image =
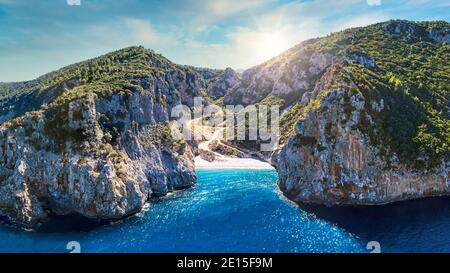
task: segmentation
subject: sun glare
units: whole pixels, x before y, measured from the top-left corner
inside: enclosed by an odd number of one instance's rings
[[[285,38],[281,33],[277,32],[271,32],[263,34],[261,41],[260,50],[259,54],[261,59],[265,60],[269,59],[278,55],[288,48],[288,46],[287,42]]]

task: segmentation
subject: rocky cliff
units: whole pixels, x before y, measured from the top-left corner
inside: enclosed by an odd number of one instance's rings
[[[258,66],[244,71],[239,84],[233,87],[224,97],[225,104],[243,104],[245,105],[258,103],[267,97],[276,97],[284,99],[289,104],[301,99],[303,93],[313,88],[315,82],[329,65],[332,63],[332,55],[325,53],[316,51],[308,45],[313,41],[306,41],[282,54]]]
[[[215,100],[225,96],[229,90],[236,86],[240,81],[240,77],[238,73],[236,73],[233,69],[229,68],[228,68],[223,71],[224,72],[218,73],[218,74],[215,78],[211,79],[209,85],[208,84],[207,94],[208,96]]]
[[[298,202],[308,202],[331,205],[341,204],[361,205],[380,204],[407,199],[446,195],[450,194],[450,182],[449,178],[450,166],[447,157],[441,156],[434,166],[429,166],[429,158],[417,156],[414,163],[428,164],[421,168],[417,165],[413,167],[400,160],[392,148],[384,144],[375,144],[365,132],[361,125],[367,122],[375,124],[376,115],[390,107],[384,100],[372,101],[364,96],[364,92],[360,92],[354,83],[350,79],[338,87],[322,90],[319,96],[323,97],[308,110],[304,117],[295,123],[295,131],[281,151],[278,158],[279,184],[280,189],[291,199]]]
[[[380,204],[406,199],[449,194],[450,142],[449,96],[450,26],[448,22],[413,22],[401,20],[394,20],[365,27],[349,29],[323,37],[306,41],[262,64],[244,71],[240,83],[229,90],[223,99],[226,104],[280,104],[283,110],[280,127],[281,140],[280,147],[270,155],[272,163],[279,172],[279,188],[290,198],[298,202],[310,202],[324,204]],[[247,142],[238,144],[257,149],[258,145],[251,145]]]
[[[189,187],[195,183],[192,149],[195,143],[174,140],[169,132],[171,108],[181,103],[192,107],[195,96],[209,97],[204,101],[222,100],[226,104],[280,104],[282,108],[280,148],[269,156],[279,172],[279,188],[293,201],[327,204],[379,204],[406,199],[449,194],[450,120],[449,97],[450,27],[448,22],[424,22],[390,21],[361,28],[350,29],[321,38],[306,41],[267,62],[238,74],[231,69],[222,71],[177,65],[150,50],[139,47],[131,47],[61,69],[29,82],[0,84],[0,215],[27,226],[34,226],[53,214],[61,215],[74,213],[97,219],[121,218],[139,211],[150,197]],[[256,146],[251,143],[229,142],[252,150]]]
[[[448,38],[450,34],[449,24],[444,22],[424,23],[415,23],[403,21],[391,21],[362,28],[352,29],[313,41],[308,45],[314,47],[320,56],[330,56],[331,64],[322,69],[324,62],[320,61],[314,67],[321,68],[320,76],[309,91],[300,90],[302,97],[282,118],[283,147],[272,156],[279,173],[279,187],[289,198],[297,202],[308,202],[331,205],[342,204],[361,205],[382,204],[405,199],[450,195],[450,146],[449,92],[450,88],[449,73],[450,48]]]
[[[0,124],[0,214],[18,223],[32,227],[52,214],[63,215],[75,213],[94,219],[109,219],[120,218],[140,211],[149,198],[192,186],[196,182],[191,149],[184,141],[177,141],[173,139],[169,129],[170,120],[169,116],[171,108],[180,103],[192,105],[192,98],[205,92],[208,83],[201,73],[192,68],[174,65],[159,55],[138,46],[119,51],[51,73],[31,84],[31,88],[4,95],[3,105],[11,105],[7,117],[18,116]],[[16,102],[30,96],[37,99],[24,107]]]
[[[264,63],[246,70],[242,73],[241,82],[224,95],[225,104],[237,104],[241,103],[246,105],[257,103],[271,96],[278,97],[286,101],[287,105],[294,103],[302,98],[303,94],[311,91],[315,88],[315,84],[321,77],[332,63],[341,61],[345,59],[351,62],[355,62],[369,68],[375,68],[374,53],[380,57],[391,57],[395,58],[408,52],[411,45],[415,44],[420,47],[425,48],[431,44],[431,51],[435,50],[433,44],[448,44],[450,37],[448,22],[415,22],[400,20],[393,20],[361,28],[356,28],[330,34],[329,36],[305,41]],[[403,45],[409,49],[405,52],[396,50]],[[389,52],[391,45],[393,50]],[[424,55],[429,55],[423,51]],[[419,56],[421,52],[416,52]],[[378,50],[382,52],[374,52]]]

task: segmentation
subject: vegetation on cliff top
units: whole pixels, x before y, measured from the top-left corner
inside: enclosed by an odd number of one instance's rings
[[[369,137],[371,144],[380,147],[382,153],[389,160],[395,152],[401,162],[415,168],[430,168],[436,166],[443,157],[448,161],[450,154],[450,100],[450,44],[442,42],[437,42],[430,37],[430,31],[434,29],[446,33],[450,33],[450,22],[413,22],[394,20],[365,27],[348,29],[325,37],[308,41],[300,45],[309,47],[314,51],[331,53],[337,58],[345,59],[343,69],[363,95],[365,100],[366,112],[375,122],[370,122],[363,114],[358,128]],[[293,127],[297,119],[304,117],[305,109],[318,102],[317,98],[303,108],[298,104],[294,104],[281,120],[282,141],[286,141],[287,132],[293,132]],[[381,100],[385,105],[380,112],[372,109],[372,103],[380,103]],[[358,63],[372,61],[374,65],[362,65]],[[345,85],[334,88],[349,89]]]
[[[99,95],[109,95],[116,92],[127,92],[144,89],[158,81],[166,81],[168,77],[183,79],[193,82],[200,82],[213,77],[218,71],[210,69],[204,69],[174,64],[159,54],[140,46],[126,48],[89,60],[68,66],[40,77],[32,81],[17,83],[0,83],[0,122],[4,121],[3,116],[13,113],[9,118],[20,116],[26,112],[38,109],[41,105],[51,103],[64,94],[64,99],[59,102],[77,98],[89,93],[95,93]]]
[[[343,69],[365,98],[366,112],[375,122],[368,121],[366,115],[362,115],[359,129],[368,136],[372,144],[379,146],[388,159],[394,152],[402,161],[412,165],[433,166],[444,156],[448,159],[450,148],[449,94],[450,86],[450,44],[435,41],[432,35],[449,34],[450,26],[449,22],[413,22],[394,20],[365,27],[348,29],[325,37],[306,41],[288,51],[283,58],[301,47],[307,48],[307,52],[324,52],[331,53],[335,59],[343,64]],[[44,104],[51,103],[62,111],[70,101],[92,93],[102,96],[118,92],[128,93],[136,90],[143,91],[150,84],[149,80],[163,80],[167,77],[183,77],[188,81],[197,77],[200,81],[207,81],[215,77],[215,71],[176,65],[160,55],[140,47],[130,47],[50,73],[32,81],[20,83],[0,83],[0,122],[39,108]],[[316,108],[320,103],[320,97],[312,100],[305,108],[294,102],[281,121],[282,143],[292,134],[294,123],[312,107]],[[286,100],[270,96],[259,102],[266,105],[280,104],[286,106]],[[374,111],[371,103],[385,102],[382,111]],[[56,134],[65,133],[59,130]]]
[[[88,110],[83,105],[88,98],[108,97],[114,94],[119,94],[125,100],[134,91],[142,92],[151,97],[155,103],[159,103],[163,107],[167,107],[166,92],[158,89],[158,81],[162,84],[170,82],[184,84],[189,88],[190,83],[197,85],[201,88],[208,77],[214,77],[218,71],[178,65],[172,63],[160,55],[141,47],[129,47],[80,63],[69,66],[43,76],[33,81],[21,83],[8,83],[0,84],[0,103],[3,107],[0,111],[0,123],[5,120],[4,127],[15,129],[22,127],[28,130],[31,124],[27,114],[34,110],[42,110],[43,133],[51,142],[51,146],[44,146],[39,139],[35,139],[33,132],[27,134],[27,139],[38,149],[42,148],[59,153],[65,151],[67,147],[67,142],[71,143],[70,148],[74,150],[81,150],[88,147],[97,157],[104,153],[105,147],[115,145],[123,126],[119,122],[113,121],[116,117],[107,117],[102,113],[97,113],[97,121],[104,134],[103,144],[87,141],[95,135],[94,126],[84,126],[73,128],[69,127],[69,110],[73,101],[78,101],[76,109],[72,109],[74,119],[83,120],[82,111]],[[172,140],[161,125],[156,125],[148,142],[164,146],[177,145],[176,149],[182,149],[182,144]]]

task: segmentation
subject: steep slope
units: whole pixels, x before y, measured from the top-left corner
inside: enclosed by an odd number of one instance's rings
[[[288,197],[298,202],[309,202],[331,204],[378,204],[406,199],[449,194],[450,121],[449,116],[450,64],[450,24],[445,22],[426,22],[390,21],[361,28],[349,29],[323,38],[307,41],[264,64],[244,73],[243,77],[248,81],[233,91],[247,98],[254,98],[250,102],[274,95],[290,101],[291,107],[281,119],[282,149],[274,154],[272,159],[279,172],[279,187]]]
[[[407,21],[395,20],[360,28],[349,29],[321,38],[307,40],[266,62],[243,72],[241,83],[226,94],[224,100],[226,104],[235,104],[239,103],[250,104],[257,103],[269,96],[274,96],[285,100],[288,104],[300,100],[305,92],[312,91],[328,66],[335,62],[341,62],[345,59],[351,62],[359,63],[368,68],[374,68],[375,64],[373,58],[379,57],[379,67],[395,70],[397,64],[401,70],[418,68],[434,70],[430,67],[432,59],[428,58],[436,51],[436,44],[449,44],[448,22],[424,22],[416,23]],[[438,53],[444,54],[445,48],[441,46]],[[439,59],[439,63],[443,64],[445,60]],[[407,66],[414,63],[415,67]],[[395,59],[385,59],[390,56]],[[427,46],[431,47],[428,52]]]
[[[207,89],[207,81],[199,70],[191,67],[175,65],[163,57],[141,47],[131,47],[53,72],[34,81],[2,85],[2,111],[0,118],[7,121],[0,125],[0,213],[18,223],[32,227],[52,214],[67,214],[76,213],[96,219],[120,218],[139,211],[151,195],[163,195],[170,191],[192,186],[195,181],[193,157],[190,147],[183,141],[174,140],[169,130],[171,108],[180,103],[192,105],[194,97],[204,94]],[[213,76],[222,71],[209,71]]]
[[[207,95],[214,100],[218,99],[225,96],[225,95],[228,91],[236,86],[240,81],[240,76],[233,69],[229,68],[228,68],[223,71],[223,72],[218,74],[216,77],[211,80],[209,86],[208,85]]]
[[[309,40],[262,64],[253,68],[246,70],[242,73],[241,82],[226,94],[224,98],[225,104],[239,104],[241,103],[245,105],[257,103],[270,96],[284,99],[288,104],[299,100],[304,92],[311,90],[314,86],[314,82],[318,80],[325,70],[332,62],[332,55],[318,51],[313,47],[315,40]]]
[[[50,215],[76,213],[96,219],[120,218],[140,210],[149,197],[192,186],[195,180],[192,145],[172,139],[169,128],[171,108],[181,103],[192,107],[194,97],[202,96],[228,104],[282,104],[281,147],[270,156],[279,173],[279,188],[290,198],[298,202],[310,202],[330,204],[378,204],[411,198],[449,194],[450,114],[449,93],[450,27],[448,22],[426,22],[390,21],[361,28],[350,29],[321,38],[306,41],[265,63],[243,72],[242,77],[229,68],[223,71],[176,65],[163,57],[141,47],[127,48],[53,72],[27,83],[0,83],[0,214],[24,225],[33,226]],[[232,143],[251,149],[257,146],[247,142]]]
[[[223,72],[219,70],[202,69],[174,64],[159,54],[141,47],[132,47],[110,53],[100,57],[66,67],[57,71],[49,73],[35,80],[17,83],[0,83],[0,122],[19,116],[29,111],[37,109],[42,105],[52,101],[66,90],[81,86],[88,86],[89,91],[102,92],[101,88],[107,89],[112,85],[117,86],[116,89],[122,90],[131,89],[142,84],[144,88],[154,85],[156,89],[164,87],[174,91],[163,95],[169,95],[168,104],[179,99],[185,104],[191,105],[194,97],[204,95],[207,87],[209,78],[214,78]],[[140,82],[141,77],[146,82]],[[176,83],[181,85],[173,85]]]

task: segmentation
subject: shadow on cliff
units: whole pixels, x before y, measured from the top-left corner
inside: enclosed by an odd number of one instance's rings
[[[77,214],[73,214],[71,215],[61,216],[57,216],[53,215],[48,221],[41,224],[35,231],[45,233],[53,233],[76,232],[88,232],[111,224],[111,221],[103,220],[93,220],[82,216]]]
[[[50,233],[73,232],[87,232],[98,228],[103,226],[110,225],[112,221],[92,220],[82,216],[74,214],[75,215],[59,216],[53,216],[45,222],[39,224],[34,228],[28,228],[19,224],[15,223],[6,217],[0,217],[0,229],[15,231],[27,231],[43,233]]]
[[[315,205],[299,205],[300,209],[308,213],[313,217],[327,221],[351,233],[361,239],[367,241],[391,241],[394,239],[399,244],[408,244],[400,241],[405,240],[411,240],[428,237],[431,240],[436,240],[436,244],[445,245],[446,249],[449,245],[450,241],[445,234],[441,234],[450,224],[450,197],[437,197],[417,200],[398,202],[391,204],[376,206],[364,206],[330,207]]]
[[[37,228],[33,229],[34,231],[42,233],[57,233],[80,232],[88,232],[110,226],[119,226],[126,223],[130,224],[131,223],[136,225],[145,223],[140,216],[147,210],[142,210],[142,211],[119,219],[101,220],[91,219],[78,214],[73,214],[62,216],[52,214],[50,218],[45,222],[40,224]],[[167,197],[172,197],[174,193],[167,194],[169,195],[153,197],[148,201],[153,204],[161,202],[164,202]],[[13,223],[9,222],[5,219],[2,220],[10,227],[18,227]],[[192,187],[180,192],[177,197],[181,197],[183,193],[189,192]]]

